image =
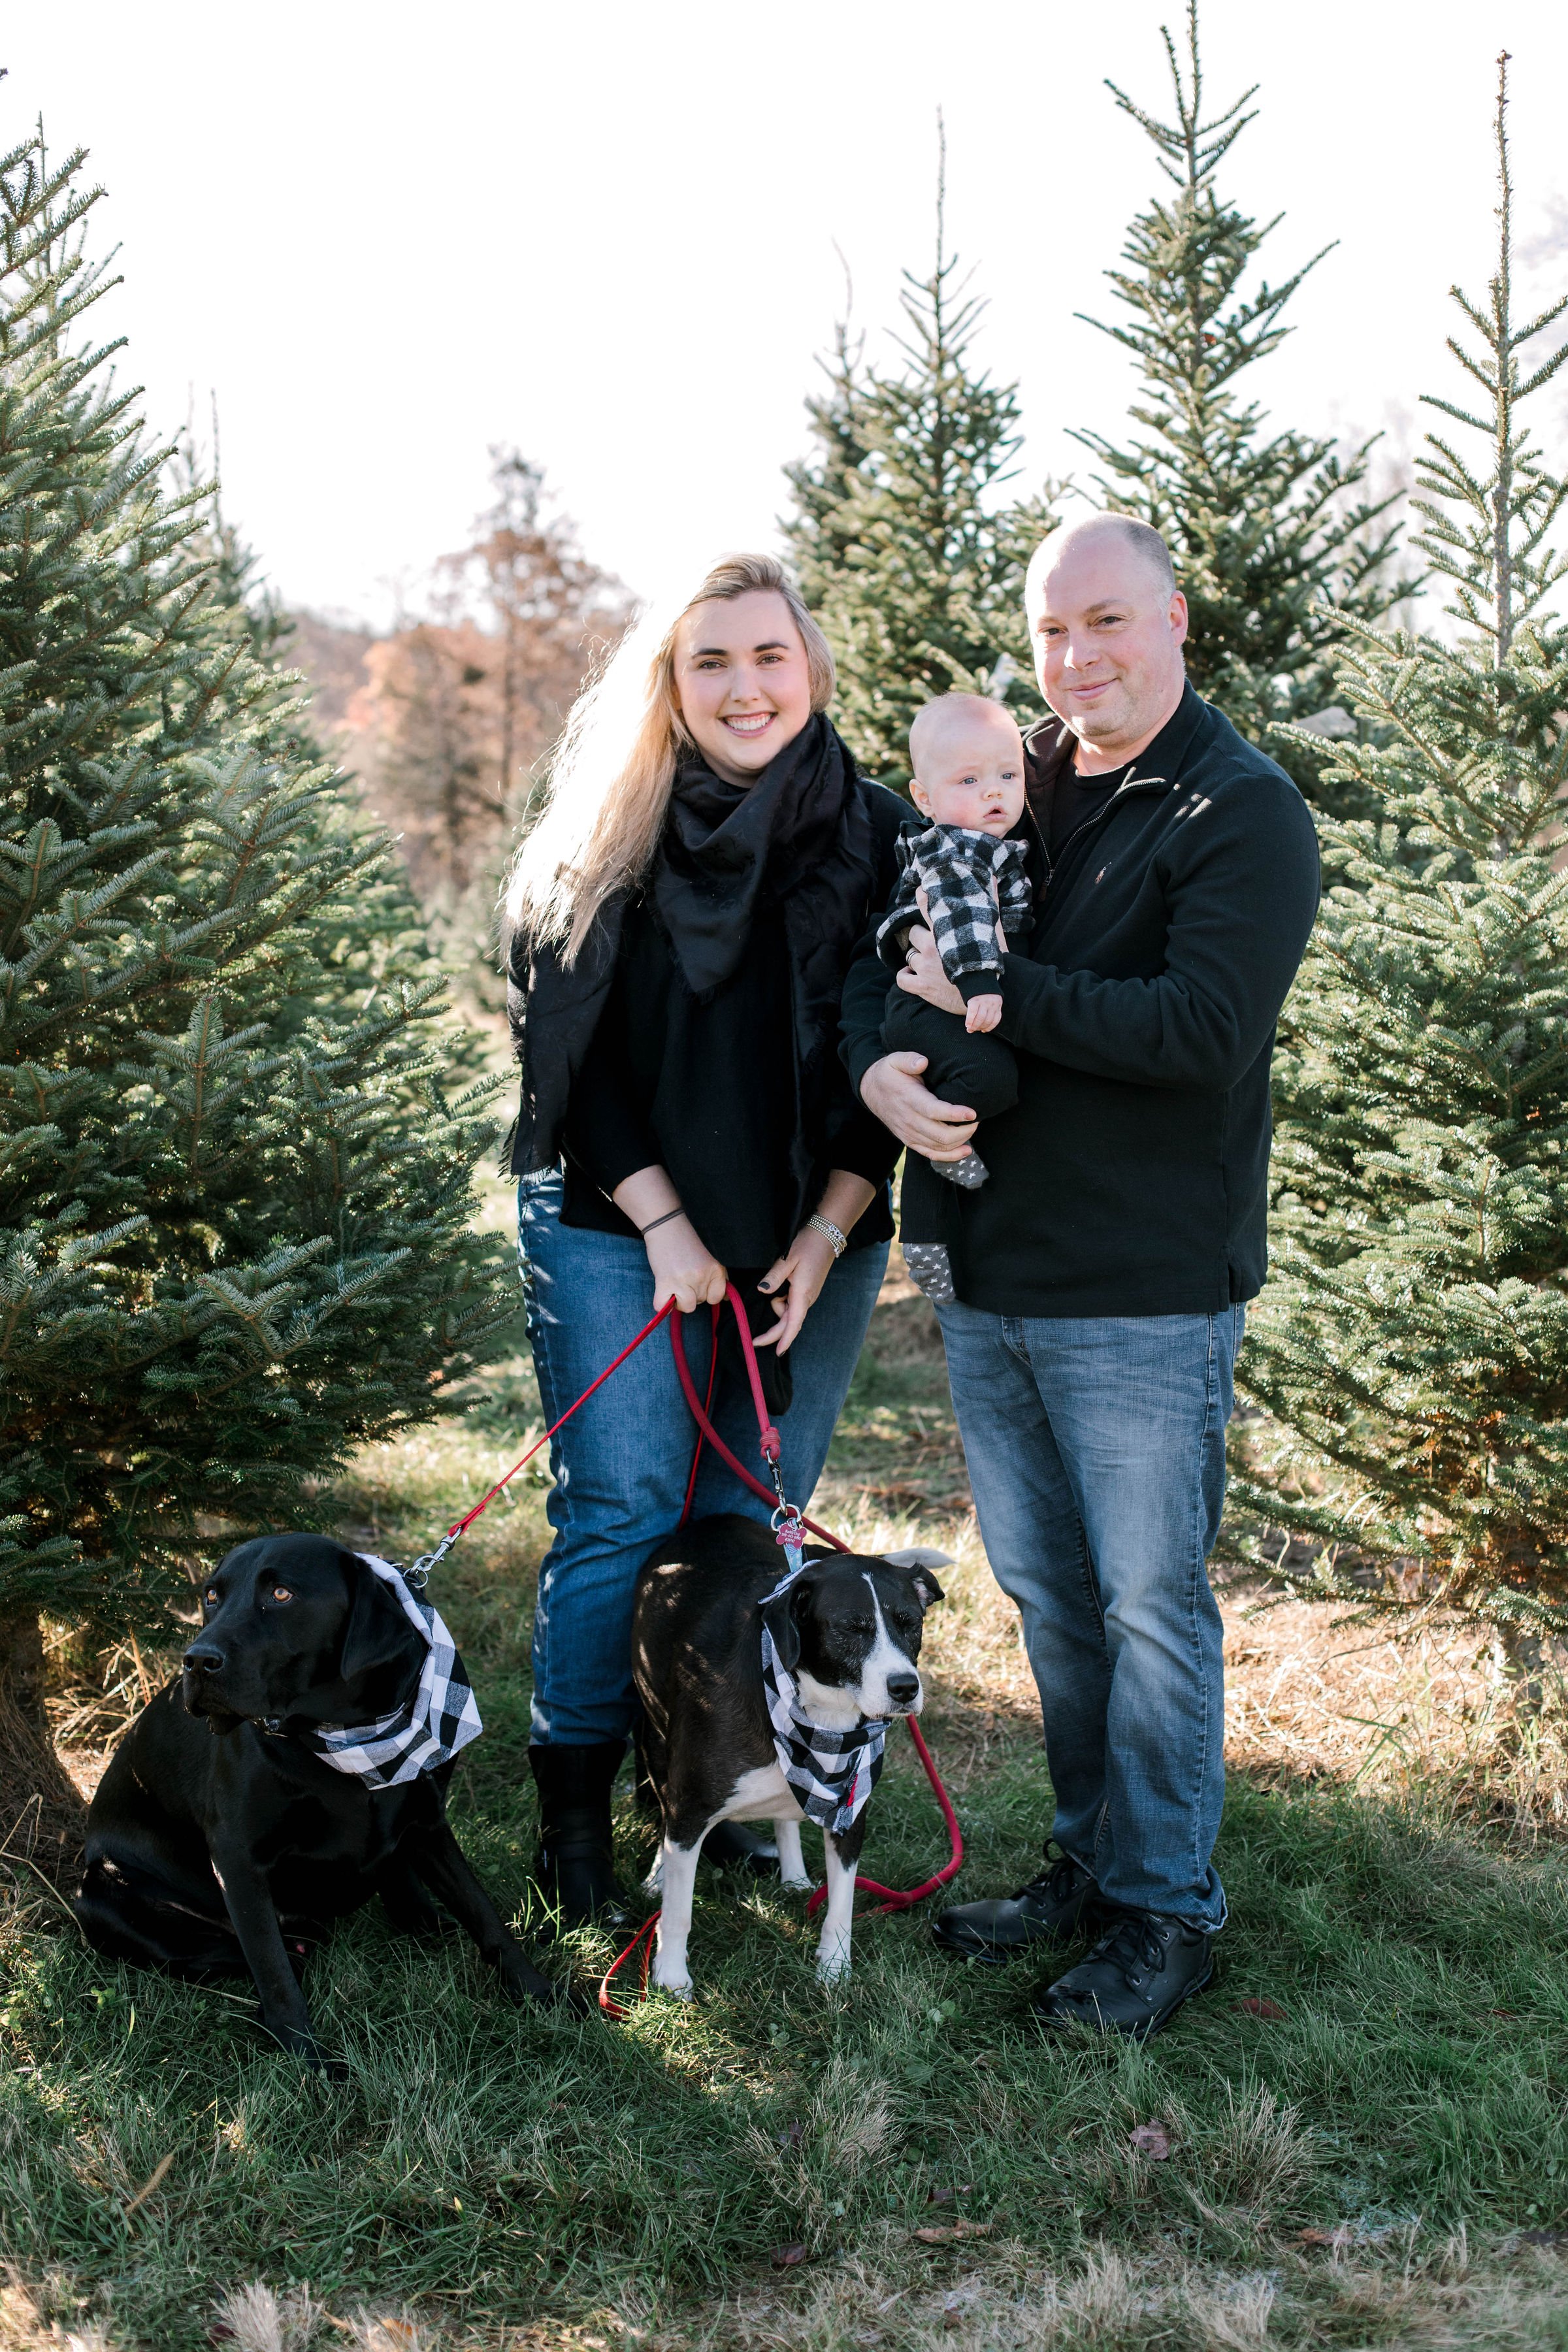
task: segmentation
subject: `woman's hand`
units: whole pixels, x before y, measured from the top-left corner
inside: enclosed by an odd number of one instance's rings
[[[656,1313],[672,1299],[681,1314],[693,1313],[699,1306],[720,1303],[725,1297],[728,1279],[727,1268],[708,1250],[688,1218],[681,1213],[645,1237],[645,1248],[654,1277],[654,1307]]]
[[[773,1330],[753,1335],[755,1347],[776,1346],[781,1356],[787,1351],[821,1290],[836,1257],[832,1242],[809,1225],[797,1234],[786,1252],[773,1265],[758,1285],[760,1290],[771,1294],[784,1285],[784,1296],[773,1296],[771,1302],[779,1319]]]
[[[615,1203],[640,1231],[655,1283],[655,1312],[672,1300],[682,1314],[692,1313],[698,1306],[721,1301],[726,1294],[727,1270],[707,1249],[681,1209],[673,1182],[662,1165],[651,1164],[622,1181],[612,1195]]]
[[[793,1343],[836,1261],[833,1241],[809,1224],[802,1228],[787,1249],[762,1278],[757,1287],[765,1294],[783,1293],[771,1298],[778,1321],[772,1332],[753,1336],[755,1346],[773,1345],[782,1356]],[[876,1196],[874,1186],[865,1179],[846,1170],[832,1169],[816,1213],[847,1235]]]

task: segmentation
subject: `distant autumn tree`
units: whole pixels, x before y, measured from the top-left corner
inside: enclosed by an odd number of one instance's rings
[[[369,646],[364,684],[348,709],[348,729],[361,740],[366,783],[382,816],[402,833],[411,878],[426,908],[450,925],[484,928],[477,897],[488,892],[538,761],[554,739],[590,666],[623,626],[627,605],[619,583],[581,554],[572,525],[547,513],[543,470],[511,448],[491,449],[493,503],[477,520],[473,542],[437,563],[430,615]]]

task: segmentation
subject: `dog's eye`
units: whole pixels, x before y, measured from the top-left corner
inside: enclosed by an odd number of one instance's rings
[[[270,1597],[275,1601],[285,1602],[291,1601],[294,1596],[290,1589],[280,1585],[273,1587]]]

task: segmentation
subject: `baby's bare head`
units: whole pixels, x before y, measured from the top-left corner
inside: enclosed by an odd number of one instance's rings
[[[931,821],[1003,836],[1017,823],[1025,804],[1025,770],[1022,740],[1016,723],[1002,704],[987,697],[954,692],[926,702],[910,728],[911,800]]]

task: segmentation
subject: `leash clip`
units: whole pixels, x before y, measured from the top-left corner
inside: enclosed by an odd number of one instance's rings
[[[405,1583],[415,1591],[422,1591],[427,1583],[430,1572],[455,1543],[461,1528],[452,1528],[432,1550],[421,1556],[406,1568],[399,1570]]]

